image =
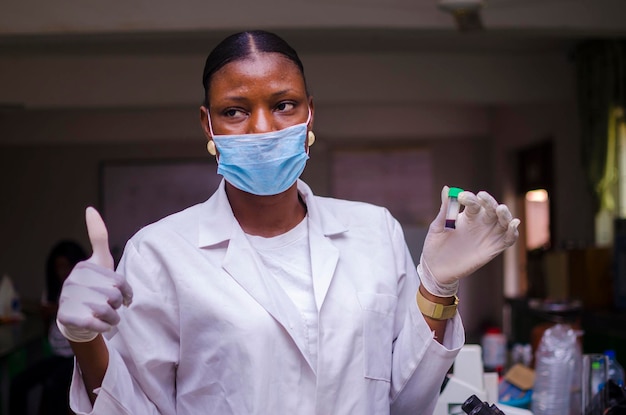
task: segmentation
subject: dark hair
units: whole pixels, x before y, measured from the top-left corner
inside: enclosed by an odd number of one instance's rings
[[[244,59],[255,53],[261,52],[272,53],[280,53],[295,64],[300,71],[304,80],[304,68],[302,63],[296,52],[287,42],[277,35],[270,32],[259,30],[236,33],[227,37],[218,44],[211,52],[206,60],[203,72],[203,83],[205,95],[204,94],[203,104],[208,107],[208,97],[210,80],[214,73],[230,62]]]
[[[77,243],[71,240],[62,240],[55,245],[50,252],[46,264],[46,289],[47,293],[46,300],[50,302],[57,302],[61,291],[62,283],[56,274],[55,262],[57,258],[62,257],[66,258],[70,263],[73,266],[79,262],[86,259],[87,255],[81,246]]]

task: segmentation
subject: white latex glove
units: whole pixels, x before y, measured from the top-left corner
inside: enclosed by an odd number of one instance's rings
[[[119,322],[119,316],[116,310],[123,304],[128,307],[132,300],[132,290],[124,276],[114,272],[114,262],[108,246],[108,235],[106,227],[99,213],[93,207],[87,207],[86,212],[86,221],[88,233],[93,252],[90,258],[77,264],[63,284],[59,302],[59,307],[57,315],[57,324],[62,334],[69,340],[75,342],[87,342],[92,340],[99,334],[107,331]]]
[[[477,194],[467,191],[460,192],[457,200],[465,207],[456,220],[456,229],[448,229],[444,227],[448,200],[448,187],[444,186],[441,195],[442,203],[439,213],[430,226],[424,243],[418,271],[421,281],[427,291],[437,296],[448,297],[456,294],[460,279],[474,272],[490,261],[505,249],[514,244],[518,236],[519,219],[513,219],[507,205],[500,204],[487,192],[482,191]]]

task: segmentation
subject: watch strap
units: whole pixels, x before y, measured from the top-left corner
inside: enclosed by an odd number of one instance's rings
[[[445,305],[433,302],[423,296],[419,289],[418,289],[416,297],[419,310],[423,315],[436,320],[446,320],[454,317],[457,311],[459,300],[455,294],[454,299],[454,303],[450,305]]]

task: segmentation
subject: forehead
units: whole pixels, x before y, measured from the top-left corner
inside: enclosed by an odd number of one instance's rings
[[[210,83],[209,94],[214,99],[223,94],[231,93],[237,90],[241,91],[250,90],[284,88],[305,92],[305,85],[303,76],[297,65],[280,53],[268,53],[262,52],[252,54],[244,58],[229,62],[213,74]]]

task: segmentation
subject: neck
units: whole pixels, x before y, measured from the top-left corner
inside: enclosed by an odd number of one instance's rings
[[[226,182],[226,193],[235,217],[246,234],[267,237],[280,235],[292,229],[303,220],[306,214],[306,206],[299,196],[296,183],[280,194],[271,196],[258,196],[239,190]]]

